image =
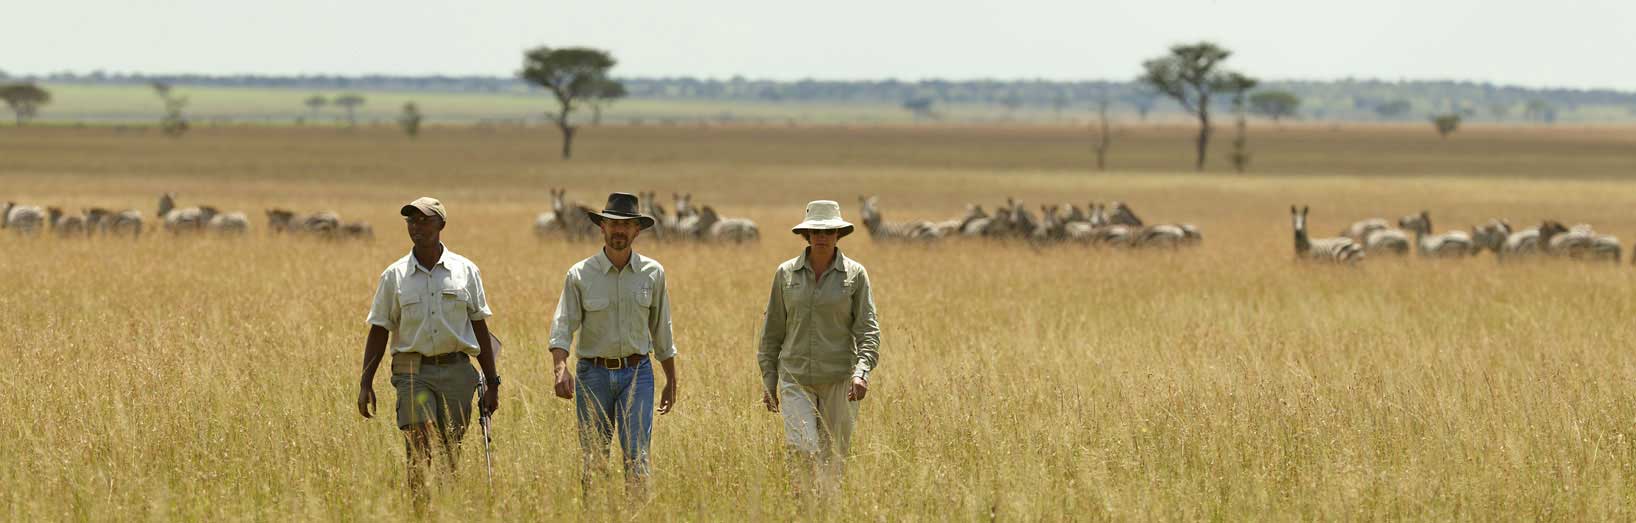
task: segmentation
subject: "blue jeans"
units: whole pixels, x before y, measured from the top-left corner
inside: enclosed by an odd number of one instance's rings
[[[654,411],[654,381],[651,363],[645,359],[637,365],[611,371],[581,358],[577,363],[575,403],[579,429],[579,439],[583,457],[582,480],[587,480],[594,469],[599,468],[608,455],[610,443],[616,429],[622,450],[625,476],[630,481],[644,480],[649,474],[649,449]]]

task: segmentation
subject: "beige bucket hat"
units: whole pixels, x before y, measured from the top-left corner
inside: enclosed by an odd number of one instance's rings
[[[836,201],[826,200],[819,200],[808,203],[805,212],[805,220],[792,228],[792,233],[799,235],[803,230],[839,230],[839,236],[844,237],[852,233],[854,229],[854,225],[842,219],[839,205]]]

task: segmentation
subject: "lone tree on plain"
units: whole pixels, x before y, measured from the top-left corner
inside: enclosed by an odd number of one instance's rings
[[[1236,131],[1233,146],[1233,150],[1230,159],[1236,171],[1242,173],[1246,170],[1250,161],[1250,154],[1247,148],[1247,127],[1246,104],[1247,92],[1256,86],[1259,81],[1237,73],[1230,73],[1225,81],[1224,85],[1233,95],[1232,104],[1236,119]]]
[[[1287,91],[1272,90],[1270,91],[1262,91],[1249,96],[1248,100],[1251,112],[1272,119],[1275,123],[1279,122],[1282,118],[1295,116],[1301,101],[1296,95]]]
[[[1112,132],[1109,117],[1109,101],[1105,96],[1097,102],[1097,111],[1099,127],[1098,139],[1094,148],[1096,156],[1096,166],[1098,171],[1106,171],[1106,157],[1111,147],[1112,141]]]
[[[354,93],[347,93],[336,96],[331,103],[344,108],[347,114],[348,128],[356,127],[355,111],[357,107],[365,104],[366,100],[364,96]]]
[[[598,127],[601,123],[603,109],[619,99],[626,97],[628,93],[622,83],[611,80],[601,82],[594,96],[589,97],[587,101],[592,110],[592,125]]]
[[[20,83],[0,86],[0,97],[14,112],[17,126],[23,126],[37,115],[39,106],[47,104],[52,100],[49,92],[32,83]]]
[[[608,83],[618,83],[609,76],[609,72],[616,62],[610,54],[601,50],[589,48],[570,48],[554,49],[543,46],[526,51],[523,68],[519,73],[520,77],[551,92],[558,103],[558,111],[554,118],[562,136],[562,159],[570,159],[572,143],[577,128],[570,119],[576,103],[596,104],[598,99],[610,90]]]
[[[161,99],[165,107],[165,111],[160,123],[162,133],[173,138],[179,138],[190,129],[189,123],[183,112],[188,102],[188,98],[184,96],[177,96],[172,93],[172,87],[169,83],[161,81],[154,81],[149,84]]]
[[[304,104],[310,111],[312,120],[316,121],[318,117],[318,112],[329,103],[328,99],[318,94],[314,94],[304,100]]]
[[[933,109],[935,101],[930,97],[920,96],[905,100],[901,106],[912,114],[915,120],[934,120],[938,119],[938,115]]]
[[[414,102],[410,101],[404,105],[399,119],[399,123],[404,132],[411,138],[416,138],[420,129],[421,123],[424,117]]]
[[[1457,111],[1433,116],[1431,120],[1440,137],[1446,139],[1448,135],[1456,131],[1461,123],[1461,116]]]
[[[1211,99],[1213,95],[1230,91],[1234,73],[1221,69],[1221,65],[1232,53],[1210,42],[1201,42],[1196,44],[1172,46],[1169,54],[1143,62],[1145,73],[1141,76],[1140,81],[1169,96],[1180,104],[1184,110],[1198,118],[1200,127],[1196,142],[1197,152],[1195,170],[1203,171],[1210,136],[1212,132],[1210,117]]]

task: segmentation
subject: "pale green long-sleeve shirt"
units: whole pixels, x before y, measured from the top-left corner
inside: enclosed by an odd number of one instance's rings
[[[659,360],[668,360],[676,355],[664,269],[657,261],[634,252],[624,269],[615,269],[604,252],[599,253],[576,264],[568,270],[551,329],[549,348],[569,349],[577,329],[579,340],[574,353],[579,357],[618,358],[636,354],[651,354]]]
[[[836,383],[855,377],[867,379],[877,364],[880,333],[868,275],[862,265],[836,251],[836,257],[820,283],[806,253],[780,265],[775,274],[769,299],[757,358],[766,390],[776,392],[779,375],[783,374],[800,384]]]

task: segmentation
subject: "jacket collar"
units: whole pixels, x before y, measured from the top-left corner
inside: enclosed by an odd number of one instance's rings
[[[839,247],[836,247],[836,255],[829,270],[838,271],[844,274],[847,273],[847,260]],[[816,273],[816,270],[811,266],[810,253],[810,247],[803,250],[797,270],[805,270]]]

